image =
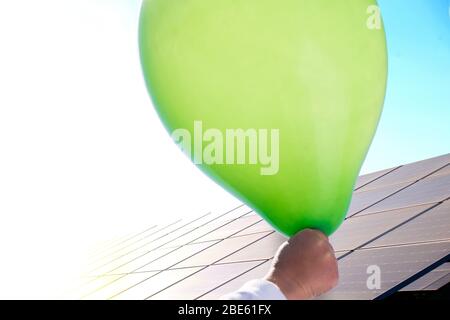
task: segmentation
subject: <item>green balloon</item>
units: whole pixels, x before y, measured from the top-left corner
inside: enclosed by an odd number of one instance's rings
[[[177,139],[192,158],[210,177],[251,207],[281,232],[289,236],[305,228],[319,229],[328,235],[334,232],[342,222],[348,209],[356,179],[373,137],[381,114],[386,90],[387,62],[385,35],[375,0],[144,0],[141,11],[139,40],[142,66],[146,84],[159,115],[169,132],[190,133],[192,137],[180,134]]]

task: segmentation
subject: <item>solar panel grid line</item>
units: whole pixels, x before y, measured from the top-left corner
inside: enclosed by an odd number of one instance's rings
[[[338,256],[336,256],[336,258],[338,261],[348,256],[354,252],[355,250],[352,250],[354,249],[348,251],[342,252],[335,252],[335,255],[339,253],[342,253]]]
[[[169,252],[164,255],[157,258],[149,262],[142,265],[136,269],[132,270],[133,273],[142,271],[146,272],[151,271],[161,271],[166,270],[170,268],[174,265],[175,255],[180,255],[181,255],[181,259],[179,256],[177,258],[177,262],[184,259],[188,259],[198,253],[209,248],[215,244],[219,243],[219,240],[213,240],[200,243],[191,244],[187,244],[179,247],[174,248],[175,250]],[[189,251],[183,255],[183,250],[187,249]]]
[[[441,240],[434,240],[420,241],[404,243],[393,244],[376,246],[367,247],[367,245],[363,247],[356,249],[360,251],[363,250],[379,249],[397,247],[407,247],[416,245],[429,244],[448,243],[449,243],[450,246],[450,239],[445,239]]]
[[[422,204],[415,204],[410,206],[406,206],[393,209],[387,209],[379,211],[366,213],[364,213],[364,215],[357,214],[359,215],[353,215],[345,218],[344,221],[346,221],[352,219],[363,217],[374,215],[381,214],[388,212],[405,209],[423,206],[427,205],[431,205],[444,202],[448,200],[446,199],[447,200],[435,202]]]
[[[225,265],[210,264],[203,267],[195,273],[191,274],[180,280],[158,291],[153,293],[145,298],[144,300],[148,300],[153,299],[156,297],[160,298],[161,293],[165,293],[166,290],[170,290],[177,287],[179,284],[183,285],[186,280],[190,280],[200,274],[209,271],[211,268],[222,267]],[[267,261],[258,260],[256,261],[247,262],[233,263],[228,265],[230,266],[254,263],[254,265],[249,269],[253,269],[266,262]],[[237,274],[231,277],[233,279],[242,275],[248,270],[246,269],[244,270],[239,270]],[[203,294],[203,293],[197,296],[183,297],[181,299],[194,299]],[[212,286],[214,288],[218,287],[222,284],[220,282]],[[209,292],[212,288],[204,290]],[[216,281],[216,278],[211,280]],[[211,286],[210,283],[208,283],[208,286]],[[224,281],[229,281],[229,279]]]
[[[450,283],[450,273],[447,273],[447,274],[438,279],[434,282],[428,286],[423,289],[424,290],[438,290],[442,288],[444,286]]]
[[[198,239],[207,235],[212,232],[214,232],[223,227],[227,225],[235,222],[239,219],[248,217],[254,212],[250,209],[244,206],[243,209],[246,209],[242,215],[242,213],[238,214],[234,213],[235,216],[226,220],[214,219],[205,224],[198,227],[180,236],[166,244],[162,247],[173,246],[180,246],[198,241]],[[207,231],[205,231],[205,227]]]
[[[438,170],[440,171],[434,174],[436,175],[446,175],[450,174],[450,162],[448,165],[443,168],[444,169]]]
[[[408,182],[416,181],[422,178],[429,176],[435,172],[440,170],[450,164],[450,153],[448,154],[429,159],[403,165],[399,169],[395,171],[395,174],[390,174],[383,177],[374,181],[367,186],[362,188],[358,191],[367,191],[379,188],[379,187]]]
[[[268,271],[270,266],[271,260],[268,260],[249,270],[235,279],[225,282],[218,286],[213,290],[206,290],[210,292],[197,296],[195,300],[209,300],[218,299],[224,295],[233,292],[239,288],[247,282],[254,279],[259,279],[263,278]]]
[[[110,253],[109,250],[100,257],[94,261],[89,265],[92,265],[98,263],[102,260],[105,259],[111,255],[115,254],[120,251],[124,249],[124,247],[116,248],[116,246],[115,245]],[[174,222],[170,223],[171,224],[161,226],[159,229],[149,235],[150,236],[152,236],[169,228],[181,222],[182,220],[183,219],[179,219]],[[124,243],[121,243],[117,245],[119,246],[123,244]],[[125,248],[127,247],[126,245]]]
[[[252,226],[248,228],[237,234],[236,235],[236,236],[246,234],[258,233],[263,232],[270,231],[274,230],[274,227],[268,223],[268,222],[263,219],[259,221],[259,222]]]
[[[258,239],[257,239],[246,245],[219,259],[212,261],[213,262],[205,266],[201,269],[196,272],[196,273],[203,270],[208,267],[208,266],[213,265],[218,261],[222,260],[224,258],[233,254],[238,251],[243,249],[260,240],[270,235],[271,233],[268,234]],[[178,264],[188,259],[184,259],[184,260],[178,262],[172,266],[166,269],[170,269],[174,267]],[[155,294],[156,294],[170,287],[169,285],[168,287],[161,290],[156,293]],[[146,298],[146,300],[153,296],[154,294],[152,294]],[[171,285],[171,286],[179,282],[179,281],[175,283]],[[183,281],[185,279],[184,277]]]
[[[361,246],[379,236],[384,232],[401,224],[431,208],[434,204],[429,205],[423,205],[385,211],[368,215],[356,216],[345,220],[341,226],[334,234],[329,237],[330,242],[336,251],[350,250]]]
[[[173,235],[173,233],[178,231],[191,224],[198,221],[203,218],[210,214],[206,214],[182,226],[175,229],[170,232],[146,242],[143,244],[127,252],[115,257],[97,268],[90,272],[94,272],[100,268],[105,266],[121,258],[147,246],[169,235]],[[244,206],[245,205],[241,205],[237,207],[224,213],[191,230],[189,230],[184,234],[186,234],[205,225],[218,219]],[[160,248],[162,246],[158,246],[152,249],[152,250]],[[165,245],[171,241],[162,244]],[[183,233],[180,237],[184,235]],[[140,242],[141,240],[137,242],[136,243]]]
[[[391,169],[384,173],[380,175],[375,177],[355,188],[354,191],[357,191],[380,179],[384,177],[389,174],[390,174],[395,171],[402,167],[403,166],[400,166],[392,168]]]
[[[157,294],[168,288],[193,275],[205,269],[209,266],[214,264],[217,261],[221,259],[219,259],[207,265],[203,266],[198,266],[201,268],[189,276],[187,276],[180,280],[162,289],[155,293],[156,294]],[[136,287],[141,284],[150,279],[152,277],[149,277],[149,278],[142,281],[124,290],[109,298],[109,299],[113,299],[120,295],[126,291]],[[172,269],[178,264],[190,258],[186,258],[177,262],[164,270],[160,271],[156,274],[152,276],[156,276],[161,273],[170,269],[174,270]],[[265,237],[261,237],[241,248],[242,249],[253,243],[258,241]],[[237,251],[241,250],[239,249],[238,249],[229,254],[230,255]],[[150,297],[154,295],[155,294],[153,294],[144,299],[149,299]],[[198,267],[196,266],[190,266],[186,268]],[[209,247],[199,252],[206,250],[211,247]],[[268,236],[269,234],[265,235]]]
[[[167,224],[161,225],[156,225],[156,230],[151,229],[147,229],[149,230],[143,232],[143,233],[147,232],[152,231],[151,233],[147,235],[148,237],[152,236],[169,228],[183,221],[181,220],[183,219],[178,219],[176,220],[171,222]],[[121,246],[132,240],[136,237],[142,234],[140,233],[133,235],[123,241],[120,242],[110,248],[104,252],[103,251],[104,256],[105,256],[116,253],[115,252],[110,250],[120,250],[121,248],[117,249],[116,247]]]
[[[336,255],[346,277],[345,286],[330,297],[374,299],[406,287],[436,267],[436,259],[447,259],[450,254],[450,236],[444,230],[450,221],[446,214],[450,213],[446,201],[450,201],[450,190],[446,191],[450,169],[450,154],[421,162],[384,170],[360,178],[361,183],[355,189],[355,195],[368,194],[357,202],[354,212],[345,219],[343,226],[348,236],[353,236],[352,228],[356,231],[354,239],[348,239],[337,246]],[[274,256],[275,246],[283,239],[272,236],[277,232],[251,210],[228,221],[211,221],[189,230],[182,229],[183,235],[171,232],[160,240],[127,256],[120,263],[124,266],[113,269],[118,273],[106,273],[111,277],[98,282],[104,283],[114,279],[116,285],[108,283],[99,289],[100,295],[123,289],[108,298],[126,298],[130,297],[151,299],[158,298],[183,297],[198,299],[212,297],[232,284],[237,284],[254,270],[260,272]],[[361,272],[354,268],[360,266],[365,261],[377,263],[383,268],[383,291],[369,292],[363,288],[357,289],[356,285],[361,286]],[[220,270],[227,272],[209,281],[203,277]],[[373,227],[371,233],[362,231],[367,223]],[[406,231],[419,234],[416,238],[404,235]],[[445,275],[437,280],[446,283]],[[413,197],[412,191],[418,192],[418,197]],[[249,224],[240,228],[239,222]],[[135,285],[134,281],[146,278]],[[436,280],[436,286],[443,284]],[[137,258],[128,261],[133,255]],[[229,291],[237,289],[229,287]]]
[[[230,255],[224,256],[219,262],[243,262],[251,260],[256,260],[269,259],[273,257],[279,246],[286,242],[287,238],[277,232],[272,230],[267,236],[254,243],[247,247],[237,251]]]
[[[229,262],[225,261],[225,262],[220,261],[220,260],[210,265],[232,265],[238,263],[250,262],[267,261],[271,260],[273,257],[272,258],[258,259],[251,259],[239,261],[235,261]]]
[[[157,233],[158,232],[162,231],[173,225],[182,221],[182,219],[178,219],[178,220],[168,225],[163,226],[160,230],[158,230],[148,236],[151,236]],[[246,205],[242,204],[241,204],[232,209],[225,212],[226,213],[221,214],[217,217],[216,217],[217,219],[226,215]],[[211,214],[211,212],[209,212],[191,221],[192,222],[193,222],[206,216]],[[154,239],[155,242],[158,239]],[[173,230],[172,232],[176,231],[177,230]]]
[[[209,212],[207,213],[202,215],[193,219],[194,220],[189,220],[188,222],[181,226],[180,226],[173,230],[162,235],[160,235],[156,238],[155,238],[148,242],[149,243],[151,243],[162,238],[187,226],[206,217],[212,214]],[[137,240],[133,243],[129,244],[124,248],[126,248],[130,246],[135,243],[142,241],[144,239],[146,239],[152,235],[149,235]],[[179,221],[182,222],[182,220]],[[165,229],[163,230],[168,230],[166,229]]]
[[[369,205],[366,206],[362,209],[360,209],[355,212],[351,213],[348,217],[353,217],[365,211],[374,206],[395,195],[425,179],[430,176],[431,176],[447,166],[449,164],[446,164],[420,178],[393,192]],[[361,191],[364,192],[369,192],[372,190],[364,190],[366,191]]]
[[[243,246],[219,258],[214,260],[213,261],[205,265],[212,265],[225,258],[248,247],[249,246],[269,236],[275,232],[276,231],[272,231],[272,232],[261,233],[261,236],[256,238],[256,240],[251,241]],[[213,247],[216,245],[223,243],[223,241],[230,239],[235,239],[239,237],[236,237],[230,236],[230,237],[223,239],[219,241],[213,245],[198,253],[197,254],[203,252],[208,249]],[[177,265],[182,263],[189,259],[190,258],[186,258],[177,262],[177,263],[168,268],[168,269],[175,268]],[[196,265],[199,266],[203,266],[201,265]],[[244,237],[246,236],[242,236],[240,237]]]
[[[164,255],[153,260],[149,263],[147,264],[149,264],[171,253],[172,253],[180,248],[180,246],[172,251],[169,252]],[[169,269],[179,263],[189,258],[190,257],[188,257],[172,265],[165,269]],[[138,271],[140,269],[145,266],[146,265],[144,265],[130,272],[131,273]],[[101,290],[101,289],[110,284],[107,284],[96,289],[95,291]],[[235,233],[237,233],[251,226],[252,225],[250,225],[237,232]],[[113,270],[109,271],[112,272],[119,268],[119,267]],[[111,282],[112,283],[120,279],[120,278],[116,280]],[[241,217],[234,219],[236,220],[240,218]],[[194,240],[190,243],[192,243],[196,240]],[[200,253],[198,252],[193,255]],[[219,226],[217,229],[220,228]],[[203,249],[206,250],[207,248]],[[233,219],[232,221],[234,221]],[[199,238],[201,238],[200,236]]]
[[[102,259],[98,260],[94,267],[90,270],[91,274],[97,272],[106,266],[123,257],[127,255],[128,253],[134,251],[129,248],[141,242],[146,240],[147,238],[142,239],[138,239],[129,244],[119,248],[116,248],[115,251],[110,253],[106,255]],[[143,244],[148,245],[170,234],[170,232],[166,233],[171,228],[175,228],[175,230],[179,230],[179,223],[175,224],[172,224],[165,226],[165,229],[162,234],[158,232],[153,235],[155,237],[150,237],[150,239]],[[141,248],[139,246],[134,249]]]
[[[365,250],[357,250],[345,258],[339,261],[340,278],[338,286],[328,293],[318,298],[321,299],[373,299],[382,294],[391,290],[393,292],[398,289],[397,285],[416,275],[422,270],[429,268],[434,269],[433,263],[442,259],[450,253],[450,242],[443,242],[435,244],[425,244],[413,246],[396,246],[379,249]],[[381,273],[380,281],[381,287],[377,288],[368,288],[367,283],[368,277],[367,268],[372,265],[377,265]]]
[[[96,248],[89,253],[88,258],[88,263],[91,264],[95,263],[95,262],[103,256],[104,256],[107,251],[115,247],[114,246],[118,245],[122,242],[127,240],[130,237],[132,237],[133,233],[128,233],[128,234],[121,236],[116,237],[111,241],[103,243],[103,242],[99,244]]]
[[[443,277],[450,273],[450,263],[444,263],[418,279],[407,286],[401,289],[400,291],[414,291],[429,290],[433,290],[432,285],[438,281],[442,281]]]
[[[121,267],[125,266],[125,265],[138,259],[145,255],[166,245],[171,241],[167,242],[158,246],[159,247],[154,248],[151,250],[138,256],[127,262],[118,266],[111,270],[106,273],[108,273],[112,272],[116,270]],[[228,222],[229,223],[230,223],[240,218],[240,217]],[[186,232],[186,234],[187,234],[194,230],[189,230],[191,231]],[[184,234],[180,236],[180,237],[184,235]],[[219,229],[220,227],[216,228]],[[189,243],[193,243],[193,240],[192,242]],[[207,222],[208,223],[212,221]],[[174,238],[173,240],[175,240]]]
[[[275,230],[273,229],[269,230],[254,232],[248,232],[250,233],[245,232],[245,230],[239,232],[239,233],[232,236],[229,238],[236,238],[241,236],[254,235],[263,234],[267,234],[267,233]]]
[[[231,292],[235,290],[241,286],[246,282],[253,279],[257,279],[262,278],[268,271],[270,266],[270,262],[274,259],[270,259],[256,260],[251,261],[262,261],[262,263],[248,270],[243,274],[239,275],[239,276],[229,280],[195,298],[195,300],[201,299],[202,300],[207,299],[205,300],[217,299],[223,295]],[[342,259],[348,251],[343,252],[335,252],[337,260]],[[219,262],[215,265],[224,264],[232,264],[236,262],[227,262],[225,263]]]
[[[270,261],[270,259],[266,259],[264,260],[260,260],[259,259],[260,263],[248,270],[230,279],[213,288],[194,298],[193,300],[198,300],[206,295],[229,283],[256,269],[269,261]],[[257,261],[259,260],[255,260],[255,262]]]
[[[223,261],[219,260],[219,261],[213,264],[217,265],[222,265],[238,263],[244,262],[248,262],[266,260],[270,260],[274,258],[275,253],[274,251],[274,256],[273,254],[270,258],[258,259],[257,258],[251,259],[242,260],[232,261]],[[337,261],[341,259],[352,252],[352,250],[348,251],[336,251],[335,253]]]
[[[157,300],[164,299],[181,300],[195,300],[197,297],[231,279],[238,277],[247,271],[265,262],[263,261],[259,261],[255,262],[238,263],[227,265],[210,265],[195,273],[190,275],[186,278],[174,283],[160,292],[152,292],[147,298],[147,300]]]
[[[159,230],[156,232],[158,232],[164,229],[164,230],[173,225],[183,220],[180,219],[175,222],[163,227]],[[95,278],[99,277],[97,276],[102,276],[100,275],[102,274],[98,275],[99,274],[95,275],[93,280],[91,279],[87,284],[91,283],[89,282],[95,281]],[[95,272],[97,270],[103,266],[99,266],[99,267],[94,270],[91,269],[90,272],[91,274]],[[225,214],[226,214],[238,208],[244,206],[242,205],[238,206],[238,207],[224,213]],[[191,222],[195,221],[204,216],[201,216],[200,218],[196,218],[196,219],[191,221]],[[107,263],[103,265],[104,266],[108,264],[109,263]],[[112,261],[108,262],[111,263]],[[209,214],[204,215],[205,216]]]
[[[446,175],[433,175],[425,179],[421,180],[407,188],[391,196],[380,203],[374,204],[373,206],[358,214],[359,215],[367,214],[373,212],[377,212],[382,210],[393,209],[408,205],[425,204],[443,201],[447,198],[450,193],[450,174]]]
[[[377,236],[359,245],[352,249],[353,250],[357,250],[364,247],[365,246],[380,238],[393,231],[406,224],[420,216],[442,204],[442,202],[440,202],[422,211],[421,211],[412,217],[389,229],[388,229]]]
[[[92,282],[87,283],[83,284],[81,288],[78,288],[78,297],[81,299],[85,299],[90,296],[97,291],[98,290],[96,290],[98,286],[105,286],[109,284],[112,280],[117,278],[120,276],[114,275],[105,275],[96,279],[96,283]]]
[[[134,288],[146,283],[159,283],[158,289],[162,283],[171,283],[176,281],[177,274],[182,273],[180,279],[184,278],[185,276],[197,271],[200,268],[187,268],[183,270],[176,270],[173,272],[166,273],[161,271],[159,272],[133,273],[123,277],[108,286],[95,292],[84,299],[96,299],[97,297],[101,297],[101,299],[110,300],[116,299],[116,297],[122,295],[123,300],[123,293],[128,293]],[[138,275],[137,280],[130,282],[131,277]],[[137,299],[142,300],[144,299],[145,295],[140,294]],[[168,274],[174,275],[167,279]],[[151,291],[154,288],[150,288]]]
[[[193,273],[188,275],[183,278],[176,281],[177,282],[172,283],[161,289],[155,292],[144,298],[144,300],[149,300],[151,297],[156,295],[164,291],[177,284],[182,282],[192,276],[206,269],[209,266],[206,266],[202,267]],[[112,298],[114,298],[113,296]]]
[[[115,246],[122,244],[136,237],[152,230],[158,227],[158,225],[154,225],[136,234],[130,234],[120,238],[116,241],[110,244],[106,247],[104,247],[102,251],[104,252],[109,249],[110,249]],[[179,220],[176,221],[180,221],[180,218]],[[98,252],[101,253],[103,252]]]
[[[388,234],[381,238],[375,240],[363,247],[367,248],[386,247],[396,244],[402,244],[404,245],[431,242],[437,242],[448,241],[450,238],[450,200],[441,202],[415,219],[400,227],[395,234]]]
[[[361,215],[367,213],[364,210],[380,200],[381,202],[387,197],[403,188],[407,187],[410,183],[402,183],[391,185],[385,186],[375,189],[369,191],[357,192],[353,193],[350,205],[345,215],[347,217],[352,217],[356,215]]]
[[[216,220],[221,218],[245,206],[244,204],[241,205],[203,224],[191,230],[190,230],[183,234],[176,239],[180,238],[207,225],[216,221]],[[216,228],[207,232],[201,236],[199,238],[222,227],[245,216],[246,216],[253,211],[251,210],[245,210],[244,214],[239,214],[238,216],[231,219],[223,222],[224,224],[219,226]],[[171,242],[177,240],[173,238],[173,240],[163,245],[164,246]],[[193,241],[186,242],[191,244]],[[199,239],[197,237],[194,241]]]
[[[94,259],[100,254],[101,254],[112,247],[120,242],[125,240],[129,237],[131,237],[133,233],[131,233],[124,235],[115,237],[108,241],[101,241],[96,245],[94,246],[92,250],[89,250],[88,255],[88,257],[90,261]]]
[[[418,182],[419,181],[415,181],[415,182],[410,183],[391,193],[381,199],[374,202],[369,205],[365,206],[364,208],[357,211],[348,216],[350,218],[351,218],[372,207],[377,204],[382,202],[392,196],[406,189],[414,184]],[[370,190],[366,191],[363,192],[370,192]]]
[[[348,217],[350,218],[359,215],[380,212],[384,210],[381,208],[377,208],[377,205],[382,204],[384,205],[389,199],[397,196],[403,194],[403,192],[408,191],[408,188],[412,188],[425,181],[427,182],[429,180],[424,180],[428,177],[433,175],[432,174],[426,177],[425,177],[403,187],[398,189],[384,197],[356,211],[351,213]],[[435,198],[430,200],[419,202],[414,205],[426,204],[436,202]],[[403,206],[398,204],[394,207],[385,209],[386,210],[397,208],[401,208]],[[407,206],[412,206],[409,202]],[[363,191],[368,193],[369,191]],[[440,200],[442,199],[437,199]]]
[[[127,276],[131,274],[133,274],[133,272],[125,274],[121,274],[114,278],[114,279],[107,283],[103,283],[100,285],[96,287],[87,293],[81,296],[81,299],[86,299],[98,292],[114,284],[114,283],[123,279]],[[132,286],[124,290],[120,291],[117,295],[123,292],[124,291],[129,289],[136,285],[137,285],[149,279],[154,276],[155,276],[160,273],[158,272],[154,273],[150,272],[148,272],[149,276]],[[107,276],[105,277],[113,276],[109,274],[106,275],[103,275],[96,278],[98,279],[102,279],[100,278]],[[111,298],[106,298],[109,299]]]
[[[450,259],[450,254],[448,254],[448,255],[444,257],[433,263],[427,267],[418,272],[409,278],[400,283],[386,291],[374,298],[374,300],[380,300],[384,299],[388,297],[394,293],[409,285],[415,281],[431,271],[437,267]]]
[[[217,241],[217,242],[229,239],[233,239],[238,238],[245,236],[260,235],[265,235],[274,230],[269,230],[271,231],[265,231],[250,233],[245,233],[241,234],[241,231],[238,232],[232,235],[222,238],[214,240],[201,241],[197,241],[197,239],[195,242],[189,243],[186,245],[199,244],[206,242]]]
[[[228,224],[226,230],[224,226],[214,231],[212,231],[205,235],[197,239],[192,241],[191,243],[199,243],[207,241],[220,240],[236,235],[236,229],[242,232],[248,229],[262,221],[260,217],[252,215],[246,215],[240,218],[233,221]],[[246,225],[243,229],[243,220],[249,220],[252,224]],[[237,224],[235,227],[231,225]]]

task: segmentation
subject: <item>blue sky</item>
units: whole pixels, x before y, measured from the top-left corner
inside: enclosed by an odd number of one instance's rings
[[[428,158],[450,152],[450,0],[380,0],[379,4],[381,8],[387,35],[389,59],[389,65],[388,88],[383,115],[375,138],[363,168],[363,172],[370,172],[384,168]]]

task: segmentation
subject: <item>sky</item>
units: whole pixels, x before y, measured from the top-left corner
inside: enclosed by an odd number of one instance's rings
[[[38,298],[54,297],[68,279],[79,273],[87,250],[98,241],[146,228],[150,225],[232,208],[238,202],[196,169],[171,141],[153,109],[141,74],[137,41],[137,28],[140,0],[23,0],[0,2],[0,249],[2,253],[0,268],[0,297]],[[362,172],[370,172],[439,155],[450,152],[450,16],[448,0],[380,0],[388,35],[389,55],[389,84],[385,107],[378,131]]]
[[[450,152],[450,0],[379,0],[387,35],[389,67],[388,72],[388,86],[383,114],[374,140],[362,170],[364,172],[372,172],[377,170],[432,157]]]

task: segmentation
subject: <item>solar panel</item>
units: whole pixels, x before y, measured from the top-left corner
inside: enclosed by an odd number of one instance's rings
[[[138,272],[143,271],[157,271],[164,270],[171,267],[179,262],[189,258],[206,249],[218,243],[218,241],[210,241],[206,242],[198,243],[184,245],[184,246],[177,248],[169,253],[154,261],[137,269]]]
[[[346,217],[350,217],[361,212],[379,202],[407,187],[412,183],[409,182],[385,186],[375,189],[367,191],[361,191],[359,190],[353,193],[352,201]]]
[[[243,261],[254,260],[264,260],[271,259],[280,245],[287,240],[285,237],[276,232],[272,232],[263,238],[240,250],[218,261],[221,263],[226,263]]]
[[[211,264],[247,246],[264,238],[268,233],[262,233],[260,234],[253,234],[230,238],[223,240],[190,258],[180,262],[174,267],[178,268],[196,266],[203,266]]]
[[[248,281],[255,279],[259,279],[265,276],[268,271],[270,267],[271,260],[266,260],[261,263],[255,267],[249,270],[241,275],[218,286],[209,291],[204,292],[195,299],[202,300],[213,300],[218,299],[222,296],[228,293],[235,291],[243,285]]]
[[[91,266],[95,269],[95,268],[103,265],[109,260],[116,256],[120,256],[120,253],[130,249],[127,249],[140,241],[148,238],[150,241],[157,238],[159,233],[162,233],[166,230],[170,231],[170,228],[176,228],[177,224],[181,223],[181,219],[170,224],[156,228],[156,230],[149,230],[148,234],[141,237],[139,234],[130,237],[113,245],[107,249],[102,253],[97,254],[92,260]]]
[[[401,167],[396,167],[388,169],[387,169],[368,174],[363,175],[359,177],[358,177],[357,181],[355,185],[355,190],[361,189],[363,187],[374,181],[379,179],[384,176],[396,170]]]
[[[435,290],[439,289],[449,281],[442,283],[442,279],[445,279],[450,273],[450,263],[445,263],[431,271],[409,285],[399,291],[408,291],[431,290]]]
[[[442,201],[449,197],[450,183],[450,175],[439,175],[435,176],[431,176],[420,181],[401,191],[379,203],[375,204],[362,212],[364,214],[404,207],[430,203],[434,203]]]
[[[389,233],[382,237],[373,241],[364,247],[377,247],[401,244],[407,244],[437,241],[450,241],[450,201],[445,201],[444,203],[435,205],[432,209],[426,211],[421,215],[398,228],[395,233]]]
[[[147,297],[150,299],[195,299],[204,293],[212,290],[223,283],[230,280],[263,263],[265,261],[249,261],[251,262],[246,262],[208,266],[185,280],[178,283],[165,290],[164,290],[157,294]]]
[[[360,190],[362,191],[369,190],[382,187],[389,185],[402,183],[413,182],[418,180],[442,168],[450,163],[450,154],[442,156],[402,166],[394,171],[393,174],[388,174],[365,186]]]
[[[145,237],[134,241],[131,245],[128,245],[124,248],[122,247],[109,256],[109,260],[103,259],[102,263],[90,272],[98,274],[104,273],[117,272],[117,268],[121,268],[120,272],[130,272],[139,267],[149,263],[155,259],[158,253],[152,251],[162,248],[170,248],[176,245],[176,243],[199,232],[199,237],[225,225],[233,221],[232,219],[246,215],[250,210],[244,206],[241,206],[224,214],[216,216],[204,215],[192,221],[182,224],[182,223],[171,225],[172,232],[168,232],[166,228],[162,228],[161,232],[149,238]]]
[[[164,245],[163,247],[171,246],[182,245],[189,243],[209,234],[209,233],[217,230],[220,228],[226,227],[237,219],[247,215],[252,211],[247,207],[243,206],[235,209],[230,212],[224,216],[221,216],[217,219],[213,219],[209,221],[203,225],[191,231],[184,234],[178,238],[172,240]]]
[[[120,291],[109,297],[109,299],[138,300],[143,300],[161,291],[186,278],[189,276],[194,274],[202,269],[201,267],[193,267],[191,268],[187,268],[171,270],[168,270],[154,274],[153,273],[145,279],[137,284],[130,286],[126,289]],[[127,275],[128,278],[131,275]]]
[[[441,169],[432,174],[432,176],[445,175],[449,175],[450,173],[450,164],[448,165],[447,165]]]
[[[381,171],[360,177],[357,182],[349,214],[340,228],[330,239],[339,260],[340,284],[331,292],[319,299],[372,299],[386,296],[399,290],[434,290],[449,282],[450,272],[445,264],[450,254],[450,154],[436,158]],[[226,212],[205,214],[190,220],[179,220],[165,226],[153,226],[133,235],[128,235],[105,244],[104,250],[97,250],[80,295],[87,299],[215,299],[238,288],[248,280],[262,277],[268,270],[270,261],[278,248],[286,239],[246,206],[240,206]],[[373,289],[367,286],[368,266],[379,266],[381,273],[381,288]]]
[[[340,277],[338,286],[330,292],[322,296],[321,299],[373,299],[387,292],[416,274],[427,268],[435,262],[448,256],[450,252],[450,247],[449,242],[441,242],[439,243],[430,243],[409,245],[357,250],[346,256],[339,261],[339,269]],[[379,268],[380,272],[380,288],[368,286],[368,281],[371,270],[369,267]]]
[[[79,296],[84,299],[94,299],[99,296],[97,292],[107,287],[109,290],[109,285],[116,281],[122,277],[121,275],[104,275],[96,277],[94,276],[88,277],[84,285],[79,291]],[[108,296],[102,296],[98,299],[106,299]]]
[[[440,289],[449,283],[450,283],[450,273],[447,273],[447,274],[434,282],[425,288],[423,289],[429,291],[435,290],[439,290]]]
[[[161,248],[146,252],[143,254],[137,257],[130,258],[126,256],[122,258],[115,260],[99,269],[95,270],[92,272],[98,275],[105,274],[118,274],[129,273],[133,272],[137,270],[141,267],[150,263],[164,256],[170,252],[176,249],[174,248]]]
[[[84,297],[86,299],[98,300],[99,299],[108,299],[146,280],[156,275],[156,272],[150,272],[146,273],[134,273],[122,275],[110,276],[103,276],[101,280],[108,282],[107,285],[104,285],[95,290]]]
[[[388,231],[401,225],[410,219],[433,207],[429,204],[381,212],[376,214],[357,216],[347,219],[345,222],[330,238],[331,243],[336,251],[348,250],[352,250],[366,244],[376,238]]]
[[[195,240],[194,242],[201,242],[215,240],[219,240],[224,239],[238,232],[242,231],[245,227],[250,227],[255,224],[262,220],[258,215],[251,215],[245,216],[234,221],[230,223]]]
[[[258,233],[270,231],[273,231],[273,227],[270,224],[263,220],[261,220],[261,221],[237,233],[236,236],[250,234],[254,233]]]

